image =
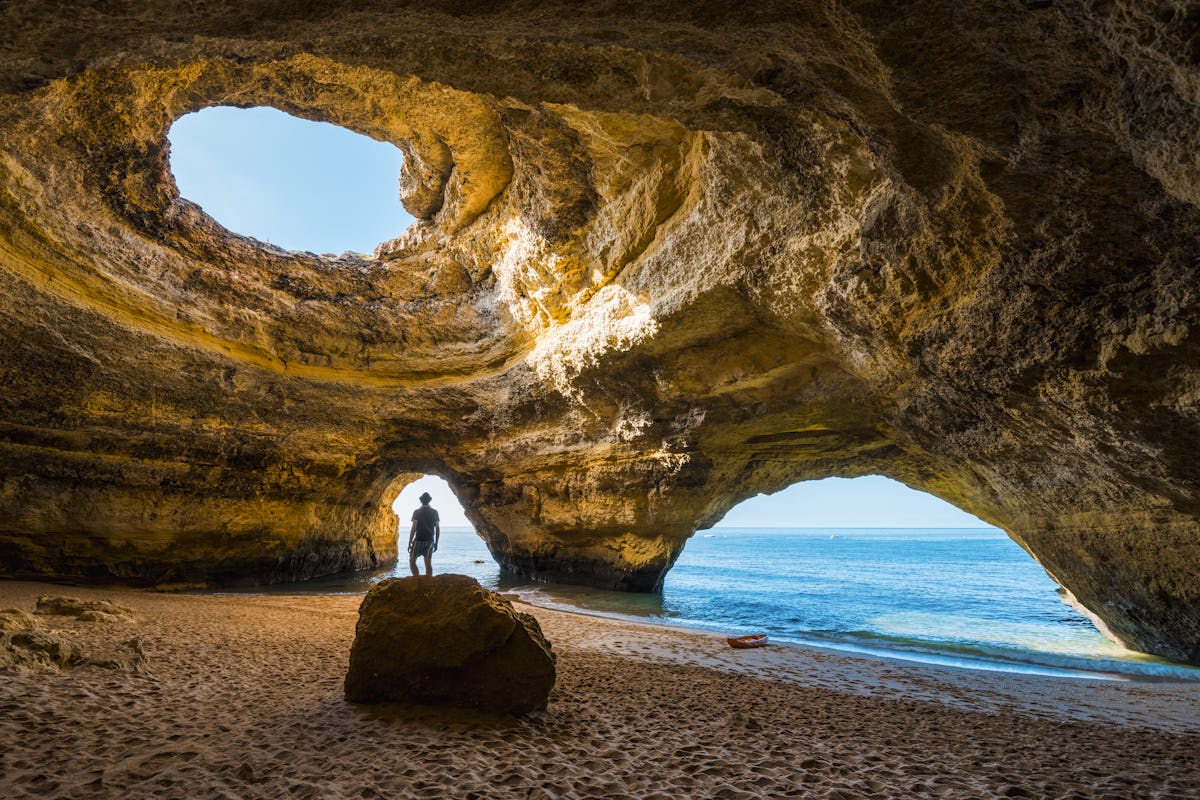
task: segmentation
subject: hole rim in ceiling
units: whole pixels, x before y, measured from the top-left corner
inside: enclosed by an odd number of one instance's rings
[[[405,159],[404,149],[391,141],[366,135],[329,121],[306,118],[266,103],[247,106],[219,103],[188,111],[175,117],[167,127],[167,171],[180,201],[192,204],[231,236],[255,243],[261,250],[310,255],[323,259],[371,260],[381,246],[402,237],[417,221],[402,204],[400,188]],[[268,175],[252,176],[251,171],[265,164],[275,175],[295,180],[304,158],[319,165],[325,181],[319,186],[298,181],[291,189],[272,187]],[[369,201],[353,210],[351,204],[294,204],[296,198],[314,198],[333,188],[343,198],[361,195],[363,184],[370,184]],[[329,215],[332,209],[342,215],[338,225],[321,222],[325,235],[349,237],[340,241],[295,238],[300,227]],[[270,231],[246,216],[247,201],[237,199],[247,189],[263,208],[275,229]],[[206,183],[198,193],[197,173],[206,164],[226,169],[225,184],[241,185],[241,191],[214,185],[219,182],[210,175],[200,179]],[[351,234],[342,230],[348,216],[355,218]],[[264,163],[248,165],[246,159],[257,153]],[[333,171],[347,172],[347,179],[334,180]],[[181,166],[179,158],[182,151],[185,161]],[[183,166],[183,181],[177,170]]]

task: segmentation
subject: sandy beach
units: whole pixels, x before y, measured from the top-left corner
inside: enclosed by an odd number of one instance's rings
[[[40,615],[42,627],[78,642],[86,655],[112,653],[136,637],[147,658],[141,671],[86,664],[54,672],[0,674],[0,798],[638,798],[881,797],[1010,798],[1197,798],[1200,789],[1200,686],[1180,683],[1070,680],[929,666],[787,646],[735,652],[718,636],[524,607],[536,615],[558,655],[558,680],[546,712],[519,719],[423,707],[361,707],[343,701],[342,687],[360,596],[174,595],[0,581],[0,607],[33,611],[39,594],[110,600],[136,610],[134,619],[93,622]]]

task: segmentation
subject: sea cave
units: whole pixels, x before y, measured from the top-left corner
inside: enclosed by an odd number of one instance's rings
[[[471,4],[89,3],[67,13],[57,4],[17,0],[0,9],[0,371],[0,572],[9,577],[176,587],[285,582],[390,563],[398,556],[392,498],[421,473],[444,476],[497,560],[516,573],[634,591],[655,591],[689,537],[746,498],[814,478],[887,475],[1003,528],[1129,648],[1200,664],[1200,321],[1200,179],[1196,12],[1163,3],[1022,2],[651,4],[643,8],[510,3],[491,11]],[[170,169],[168,131],[184,115],[215,106],[268,107],[391,143],[405,156],[397,192],[415,223],[368,254],[298,252],[231,232],[179,193]]]

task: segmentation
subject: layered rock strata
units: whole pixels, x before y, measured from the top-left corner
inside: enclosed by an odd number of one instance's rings
[[[393,561],[397,542],[389,500],[418,473],[445,476],[500,563],[533,576],[654,590],[690,535],[745,498],[807,479],[882,473],[939,496],[1005,529],[1126,644],[1175,659],[1200,661],[1200,338],[1195,336],[1200,265],[1200,78],[1196,10],[1174,2],[875,2],[500,4],[101,2],[72,5],[16,0],[0,8],[0,557],[5,572],[161,583],[292,579]],[[368,256],[286,252],[228,232],[178,194],[168,167],[167,128],[179,115],[215,104],[266,105],[396,143],[408,156],[399,191],[418,223]]]

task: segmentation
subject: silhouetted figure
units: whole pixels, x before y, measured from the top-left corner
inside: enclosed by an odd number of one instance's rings
[[[423,555],[426,575],[432,575],[432,554],[436,551],[440,533],[440,521],[438,512],[429,505],[432,499],[430,494],[426,492],[419,497],[421,506],[413,512],[408,547],[410,568],[413,576],[419,575],[416,558]]]

